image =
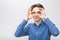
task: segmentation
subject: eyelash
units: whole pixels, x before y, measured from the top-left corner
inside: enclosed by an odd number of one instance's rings
[[[39,14],[41,14],[41,12],[36,12]],[[35,14],[35,12],[32,12],[32,14]]]
[[[42,12],[37,12],[39,14]]]

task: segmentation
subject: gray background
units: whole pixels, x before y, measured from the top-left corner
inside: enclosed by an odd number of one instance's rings
[[[53,20],[54,25],[55,23],[57,27],[60,31],[60,3],[59,5],[60,0],[0,0],[0,40],[28,40],[28,36],[22,37],[18,37],[17,39],[14,35],[14,33],[16,29],[19,24],[19,22],[20,24],[25,17],[25,13],[26,14],[28,8],[33,4],[38,3],[42,3],[40,4],[44,5],[46,14],[49,19],[51,19],[52,22]],[[60,40],[60,35],[56,37],[53,37],[52,35],[51,40]],[[30,22],[32,22],[31,19]]]

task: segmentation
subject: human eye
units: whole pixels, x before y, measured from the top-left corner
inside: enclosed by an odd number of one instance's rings
[[[35,12],[32,12],[32,14],[35,14]]]
[[[39,12],[36,13],[41,14],[40,10]]]

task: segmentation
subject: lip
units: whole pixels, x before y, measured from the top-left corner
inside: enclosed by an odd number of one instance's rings
[[[38,19],[36,16],[34,19]]]

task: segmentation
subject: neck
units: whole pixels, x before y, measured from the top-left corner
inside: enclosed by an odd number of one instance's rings
[[[38,25],[40,24],[42,20],[38,21],[35,21],[35,24]]]

